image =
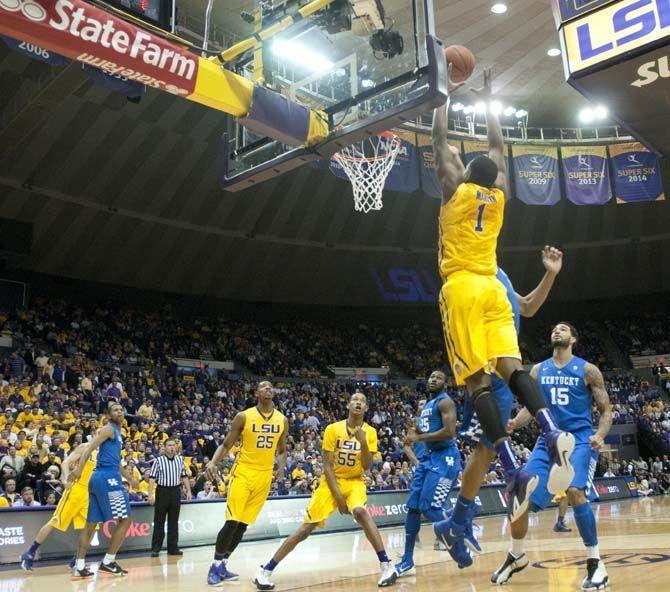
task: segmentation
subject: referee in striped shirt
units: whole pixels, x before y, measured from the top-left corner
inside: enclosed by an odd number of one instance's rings
[[[165,521],[167,516],[168,527],[167,542],[168,555],[182,555],[183,553],[178,546],[178,521],[180,512],[181,484],[183,483],[186,494],[186,501],[191,501],[191,494],[190,485],[183,458],[176,454],[177,448],[175,440],[169,439],[164,444],[165,453],[157,458],[152,466],[149,475],[148,502],[154,506],[154,529],[152,539],[151,557],[157,557],[162,547],[165,533]]]

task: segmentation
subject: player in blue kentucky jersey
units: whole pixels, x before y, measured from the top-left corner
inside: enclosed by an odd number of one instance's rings
[[[122,475],[132,483],[136,482],[134,476],[128,471],[121,467],[121,451],[123,443],[120,429],[124,420],[125,410],[119,403],[111,403],[107,411],[108,423],[99,430],[83,451],[78,465],[73,472],[73,478],[78,478],[83,470],[87,460],[93,451],[99,448],[96,466],[89,482],[89,503],[87,521],[85,528],[86,536],[82,535],[78,546],[76,562],[73,572],[73,578],[85,578],[90,571],[86,568],[85,561],[86,553],[97,524],[116,519],[117,523],[109,544],[109,548],[97,572],[104,575],[123,576],[128,573],[116,561],[116,554],[124,540],[126,532],[131,523],[131,510],[128,495],[123,487]]]
[[[469,551],[476,553],[482,552],[473,532],[472,521],[476,511],[476,497],[492,462],[496,459],[496,452],[493,445],[484,435],[478,422],[474,408],[468,396],[465,406],[461,423],[460,435],[468,437],[477,443],[473,452],[468,459],[462,476],[460,494],[449,516],[449,520],[436,524],[434,528],[437,536],[446,538],[451,556],[462,568],[473,563]],[[515,291],[507,274],[499,268],[496,276],[504,286],[513,311],[515,327],[519,332],[520,316],[527,317],[534,316],[546,300],[556,278],[562,267],[562,252],[554,247],[545,246],[541,255],[545,273],[538,285],[528,295],[522,296]],[[513,393],[503,380],[494,375],[492,379],[492,388],[502,420],[506,424],[510,418],[514,399]],[[449,532],[457,536],[452,537]]]
[[[444,506],[449,493],[461,470],[461,457],[454,439],[456,435],[456,410],[454,402],[445,391],[446,377],[442,371],[433,371],[428,380],[427,385],[431,398],[424,404],[419,421],[419,430],[408,429],[407,441],[409,444],[424,443],[428,450],[415,470],[407,503],[408,513],[405,524],[406,541],[403,557],[395,567],[399,576],[415,574],[413,551],[419,531],[422,513],[429,521],[436,522],[444,518]]]
[[[600,559],[595,518],[589,503],[598,454],[611,427],[612,421],[611,405],[605,388],[602,374],[596,366],[574,355],[573,349],[578,337],[577,332],[569,323],[561,322],[552,329],[551,340],[553,348],[552,358],[534,366],[531,373],[540,385],[546,400],[560,428],[574,434],[575,444],[570,459],[575,474],[567,492],[569,501],[574,510],[574,519],[587,552],[587,574],[581,585],[582,590],[598,590],[608,586],[608,576],[604,564]],[[521,518],[511,525],[512,547],[504,563],[492,576],[492,583],[501,584],[509,580],[513,574],[525,568],[529,564],[524,552],[524,541],[528,527],[528,510]],[[549,458],[544,437],[540,436],[526,465],[526,470],[539,476],[539,484],[531,496],[532,510],[537,511],[547,506],[553,497],[547,490],[549,467]],[[531,417],[524,409],[507,425],[510,430],[518,429],[530,422]],[[594,434],[592,418],[592,405],[595,401],[600,417],[597,429]]]

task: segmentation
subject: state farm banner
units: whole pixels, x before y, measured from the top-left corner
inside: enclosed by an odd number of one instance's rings
[[[488,142],[465,140],[463,141],[464,163],[467,166],[471,160],[478,156],[489,156],[489,151]],[[508,154],[508,146],[505,144],[504,151],[504,157],[507,174],[510,174],[510,166]]]
[[[565,183],[565,190],[567,198],[572,202],[578,205],[601,205],[609,201],[613,195],[609,176],[607,151],[605,146],[567,146],[561,148],[562,164]]]
[[[609,146],[614,178],[614,187],[616,199],[618,204],[646,201],[659,201],[665,199],[662,183],[660,165],[658,157],[639,142],[621,144],[614,144]]]
[[[179,95],[189,95],[194,92],[198,70],[198,57],[156,35],[132,25],[115,15],[82,0],[1,0],[0,5],[0,34],[16,38],[17,34],[24,41],[100,69],[114,76],[120,76],[141,84]]]
[[[442,189],[437,176],[434,153],[431,137],[425,134],[417,134],[417,139],[418,157],[420,168],[420,173],[421,187],[422,191],[431,197],[441,199],[442,195]],[[461,153],[461,141],[449,140],[449,144],[458,150],[459,154]]]
[[[49,520],[54,508],[0,509],[0,564],[19,562],[20,555],[28,549],[40,529]],[[284,537],[294,532],[303,520],[310,496],[293,496],[280,498],[268,498],[255,524],[250,526],[243,537],[245,541]],[[180,546],[185,548],[213,544],[225,519],[225,502],[220,500],[182,503],[179,522]],[[378,526],[402,526],[407,514],[407,490],[368,493],[367,509]],[[154,508],[146,503],[132,503],[132,522],[120,551],[149,551],[151,547]],[[54,531],[38,551],[38,559],[71,558],[76,549],[78,533]],[[504,486],[483,486],[475,500],[478,515],[505,514],[507,500]],[[596,479],[595,484],[601,500],[629,497],[633,494],[622,477],[607,479]],[[97,530],[92,541],[89,555],[101,555],[107,551],[115,522],[107,521]],[[324,528],[315,532],[320,533],[355,530],[360,528],[350,515],[342,515],[336,511],[328,520]],[[454,488],[445,501],[445,507],[450,509],[455,503],[460,490]]]
[[[558,152],[556,146],[528,146],[512,145],[516,197],[528,205],[555,205],[561,198],[558,174]]]

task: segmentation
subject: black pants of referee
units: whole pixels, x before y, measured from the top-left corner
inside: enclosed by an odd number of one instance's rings
[[[165,532],[165,521],[167,516],[167,548],[169,553],[178,551],[178,523],[180,512],[180,500],[181,486],[169,487],[165,487],[157,486],[155,497],[154,522],[154,527],[152,539],[152,551],[159,552],[162,548]]]

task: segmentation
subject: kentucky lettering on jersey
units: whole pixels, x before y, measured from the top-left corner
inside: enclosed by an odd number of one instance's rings
[[[538,381],[549,408],[554,416],[560,429],[571,432],[593,428],[592,417],[592,396],[584,377],[584,369],[586,361],[575,356],[563,368],[557,368],[551,358],[541,363],[538,370]]]
[[[495,275],[497,271],[497,262],[496,255],[497,239],[503,223],[505,200],[503,192],[499,189],[489,189],[470,183],[462,183],[448,202],[441,206],[439,217],[439,264],[441,276],[445,280],[453,272],[465,270],[484,275]]]
[[[245,422],[242,433],[240,450],[235,463],[254,469],[270,471],[273,469],[277,446],[285,428],[285,416],[276,409],[266,418],[255,407],[244,410]]]
[[[363,479],[364,470],[360,459],[361,451],[361,445],[347,426],[347,419],[328,425],[325,430],[323,440],[323,451],[332,452],[334,459],[334,473],[337,479]],[[365,433],[369,451],[374,454],[377,452],[377,431],[368,424],[364,422],[362,428]]]
[[[439,431],[443,426],[442,418],[439,408],[439,403],[444,399],[450,397],[446,392],[441,394],[427,401],[423,408],[420,419],[420,429],[422,433],[433,433]],[[453,444],[453,440],[435,440],[433,441],[426,441],[425,444],[429,451],[446,449]]]

